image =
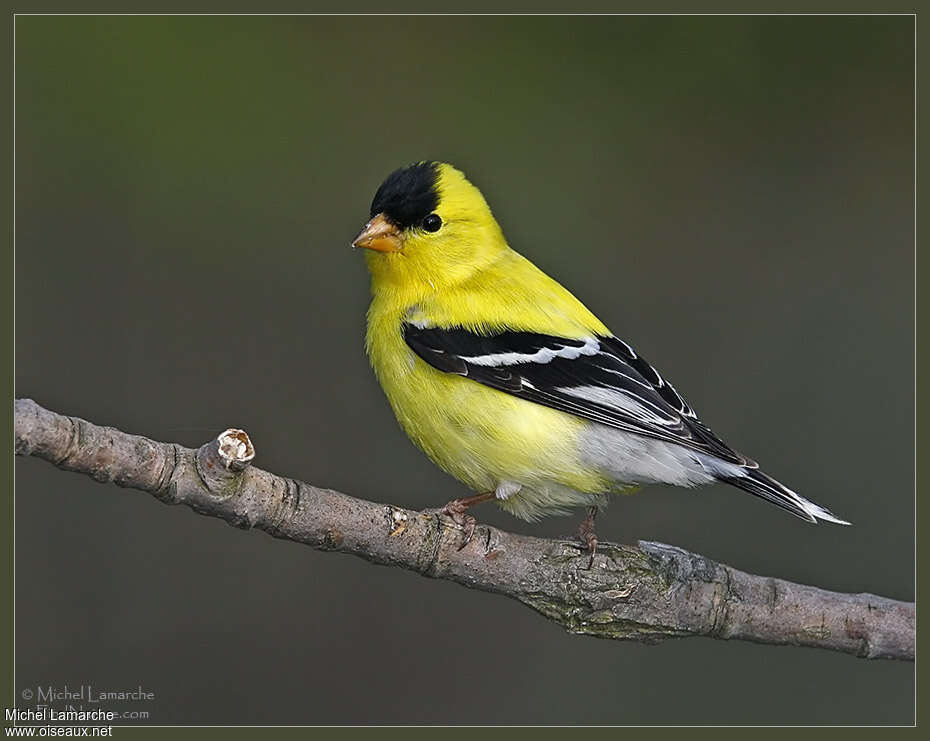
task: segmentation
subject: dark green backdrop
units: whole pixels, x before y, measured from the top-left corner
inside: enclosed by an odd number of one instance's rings
[[[232,424],[251,432],[261,467],[361,496],[416,507],[435,506],[465,492],[406,442],[368,368],[361,344],[368,289],[363,259],[348,248],[385,173],[414,159],[439,158],[458,164],[482,188],[514,246],[556,276],[672,380],[715,430],[796,489],[856,523],[850,528],[811,526],[725,486],[690,492],[657,487],[614,504],[599,524],[603,539],[667,541],[748,570],[838,589],[913,599],[913,19],[909,17],[703,18],[19,17],[16,22],[16,391],[58,411],[195,447]],[[251,534],[27,459],[16,462],[17,689],[89,683],[102,689],[144,685],[157,699],[139,705],[158,723],[908,723],[913,719],[913,665],[863,660],[812,650],[691,639],[650,647],[573,637],[512,601]],[[573,519],[525,525],[486,505],[478,517],[508,528],[554,536],[574,530]]]

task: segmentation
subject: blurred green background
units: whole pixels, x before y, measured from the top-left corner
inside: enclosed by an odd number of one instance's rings
[[[59,411],[194,448],[230,425],[250,431],[263,468],[372,499],[416,507],[436,506],[466,492],[407,443],[366,364],[362,342],[368,287],[362,256],[348,248],[384,175],[402,164],[429,157],[455,162],[484,191],[513,246],[563,282],[675,383],[715,431],[788,484],[856,524],[812,527],[727,486],[693,491],[656,487],[613,504],[599,522],[601,538],[623,542],[650,539],[676,544],[750,571],[843,590],[913,599],[913,19],[909,17],[18,17],[16,22],[16,393]],[[914,711],[913,664],[866,661],[822,651],[694,639],[650,647],[573,637],[513,601],[252,534],[28,459],[16,461],[17,689],[62,684],[148,688],[157,699],[136,705],[156,723],[812,723],[911,723]],[[520,532],[563,536],[575,530],[574,518],[526,525],[485,504],[478,518]]]

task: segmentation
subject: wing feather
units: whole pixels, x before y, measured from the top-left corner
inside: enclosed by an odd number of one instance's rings
[[[593,336],[585,338],[566,338],[529,332],[509,331],[492,335],[479,334],[460,327],[442,328],[406,323],[403,328],[405,342],[426,363],[440,371],[457,374],[512,395],[618,429],[675,443],[738,465],[755,467],[755,463],[730,448],[699,420],[693,410],[667,381],[626,343],[613,336]]]

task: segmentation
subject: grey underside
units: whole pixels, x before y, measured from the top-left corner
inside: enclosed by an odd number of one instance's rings
[[[710,483],[724,476],[737,477],[743,475],[744,468],[682,446],[630,433],[595,423],[588,426],[582,434],[580,447],[583,466],[593,467],[615,482],[615,491],[640,484],[662,483],[679,486],[691,487]],[[519,492],[499,501],[502,508],[523,519],[534,520],[547,515],[567,514],[573,508],[581,506],[605,506],[607,502],[606,492],[593,494],[577,491],[552,481],[544,485],[524,486]]]
[[[742,489],[810,522],[824,520],[845,525],[850,524],[825,508],[803,497],[756,468],[731,463],[688,447],[629,433],[595,423],[585,429],[580,440],[581,466],[594,468],[615,483],[612,492],[640,484],[660,483],[688,487],[722,481]],[[520,518],[531,520],[550,514],[565,514],[572,508],[585,505],[605,506],[607,501],[606,493],[590,494],[577,491],[553,482],[522,488],[509,498],[501,500],[501,506]]]
[[[599,424],[594,424],[587,427],[582,434],[581,449],[585,463],[594,466],[621,484],[637,484],[660,483],[689,487],[709,483],[719,477],[730,476],[740,476],[745,470],[742,466],[723,461],[713,456],[693,450],[684,446],[626,432]]]

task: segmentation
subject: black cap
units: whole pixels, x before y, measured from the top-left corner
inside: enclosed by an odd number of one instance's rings
[[[439,164],[430,160],[399,169],[390,174],[378,189],[372,202],[370,217],[383,213],[400,228],[406,228],[418,223],[435,210],[439,201],[437,186],[439,171]]]

